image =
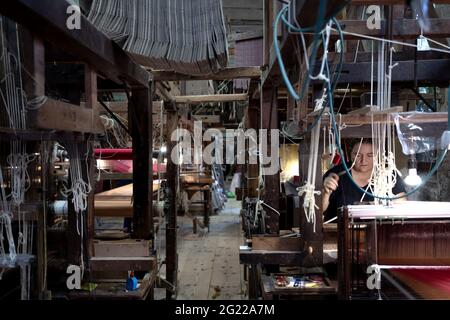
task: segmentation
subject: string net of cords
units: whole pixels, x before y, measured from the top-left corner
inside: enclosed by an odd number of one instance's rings
[[[9,263],[15,264],[18,255],[30,256],[33,251],[33,222],[25,218],[25,212],[20,209],[25,200],[25,194],[30,186],[30,179],[27,166],[37,157],[27,154],[25,142],[13,139],[10,143],[10,153],[7,157],[10,179],[9,185],[3,178],[2,168],[0,166],[0,252],[4,260],[8,255]],[[7,114],[8,126],[14,131],[27,129],[26,112],[31,109],[38,109],[46,101],[46,97],[38,97],[28,100],[22,85],[22,70],[26,71],[21,62],[20,43],[18,29],[16,23],[4,17],[0,17],[0,43],[1,47],[0,62],[1,67],[0,96],[0,103]],[[28,299],[30,295],[30,265],[21,265],[21,299]],[[18,227],[17,241],[15,241],[12,229],[13,211],[16,215]],[[7,237],[9,254],[7,255],[4,243],[4,233]],[[8,29],[8,38],[5,34]],[[10,193],[7,195],[7,187]]]
[[[70,167],[69,171],[71,184],[71,188],[62,193],[67,197],[72,196],[72,201],[77,218],[77,232],[80,237],[80,255],[82,278],[84,273],[84,232],[85,234],[84,225],[85,215],[88,205],[88,196],[92,189],[89,178],[89,174],[87,174],[87,181],[83,180],[82,167],[78,144],[74,142],[68,142],[65,146],[69,156]],[[84,160],[86,167],[86,172],[89,172],[87,156],[88,157],[89,152],[89,147]],[[87,145],[89,146],[91,142],[87,141]]]

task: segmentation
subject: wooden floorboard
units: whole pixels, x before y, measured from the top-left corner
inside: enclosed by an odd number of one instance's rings
[[[178,283],[178,292],[177,299],[198,299],[202,300],[213,299],[221,300],[232,299],[248,299],[245,295],[245,284],[242,277],[242,267],[239,263],[239,246],[243,244],[244,239],[241,232],[241,226],[239,214],[240,208],[240,202],[229,199],[225,209],[219,212],[219,214],[211,217],[210,233],[200,229],[196,235],[192,233],[192,220],[186,216],[179,220],[178,245],[179,262]]]

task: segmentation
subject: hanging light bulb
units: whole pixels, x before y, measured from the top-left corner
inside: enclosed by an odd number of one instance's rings
[[[409,0],[408,2],[412,9],[415,17],[417,19],[422,30],[429,32],[431,26],[429,18],[429,0]]]
[[[404,181],[407,185],[412,186],[416,186],[422,183],[422,179],[417,173],[417,169],[415,168],[411,168],[409,169],[408,170],[408,175],[405,179]]]
[[[411,154],[409,157],[408,162],[408,175],[405,179],[404,182],[409,186],[417,186],[422,183],[422,179],[417,173],[417,164],[415,156],[415,154]]]

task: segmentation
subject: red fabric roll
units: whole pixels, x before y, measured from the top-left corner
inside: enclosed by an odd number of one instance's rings
[[[123,149],[108,149],[104,148],[102,149],[94,149],[94,155],[97,159],[114,160],[132,160],[132,154],[133,150],[131,148]]]
[[[424,269],[391,269],[391,272],[404,282],[425,299],[450,299],[450,269]]]

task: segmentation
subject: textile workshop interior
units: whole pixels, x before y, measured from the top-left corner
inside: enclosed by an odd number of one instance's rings
[[[368,300],[450,300],[450,160],[447,154],[450,142],[450,1],[275,0],[253,1],[217,0],[17,0],[0,2],[0,301],[33,300],[71,301],[78,300],[177,300],[173,312],[181,317],[193,315],[184,300],[196,300],[198,307],[214,305],[211,300],[233,300],[234,305],[255,300],[282,319],[289,308],[278,308],[279,300],[319,300],[323,301]]]

